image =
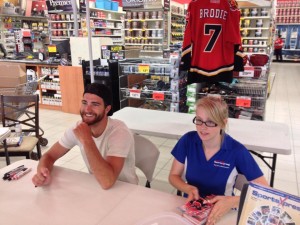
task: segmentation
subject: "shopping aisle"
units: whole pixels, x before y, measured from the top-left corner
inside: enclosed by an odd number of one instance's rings
[[[300,196],[300,122],[300,92],[299,88],[300,80],[300,64],[294,63],[272,63],[271,72],[275,72],[276,74],[275,80],[269,97],[267,101],[266,120],[271,121],[284,123],[288,125],[290,129],[290,138],[292,150],[292,155],[286,156],[278,155],[277,167],[275,178],[275,187]]]
[[[277,168],[275,178],[275,187],[296,195],[300,195],[300,104],[300,90],[297,88],[300,83],[300,64],[286,64],[272,63],[272,70],[276,75],[271,93],[267,101],[266,120],[270,121],[286,123],[290,127],[291,137],[292,155],[286,156],[278,155]],[[41,126],[45,131],[45,136],[49,141],[48,147],[43,147],[43,152],[47,151],[51,145],[57,141],[65,129],[73,125],[76,121],[80,119],[80,115],[69,114],[55,111],[40,109],[40,122]],[[161,152],[155,172],[155,179],[152,183],[152,188],[168,192],[175,193],[175,189],[168,183],[168,176],[172,161],[170,151],[177,141],[168,139],[153,137],[148,137],[157,145]],[[87,170],[81,156],[78,148],[74,148],[55,164],[69,168],[86,172]],[[256,159],[269,180],[270,170],[262,163],[260,159]],[[140,175],[140,184],[145,185],[145,180],[141,173],[137,173]],[[2,156],[0,159],[0,167],[5,166],[5,160]],[[21,158],[13,157],[12,162]]]

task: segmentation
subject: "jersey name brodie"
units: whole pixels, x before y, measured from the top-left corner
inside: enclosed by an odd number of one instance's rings
[[[225,20],[227,19],[227,13],[229,12],[219,9],[200,9],[200,19],[203,18],[219,18]]]

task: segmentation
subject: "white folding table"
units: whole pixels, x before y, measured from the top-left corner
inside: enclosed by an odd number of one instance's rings
[[[228,125],[228,130],[226,132],[241,143],[245,145],[248,150],[262,159],[267,166],[271,169],[270,185],[273,187],[276,167],[277,154],[287,155],[291,154],[291,149],[289,135],[289,130],[287,125],[280,123],[261,121],[235,119],[229,118]],[[167,138],[172,139],[178,139],[186,133],[196,129],[192,121],[195,116],[191,114],[161,111],[130,107],[125,107],[113,114],[112,118],[118,119],[124,121],[127,126],[135,133],[140,134]],[[271,164],[266,161],[266,158],[273,159]],[[261,153],[271,153],[272,156],[266,156]]]
[[[93,175],[86,173],[55,166],[52,172],[52,181],[49,186],[35,188],[31,180],[32,176],[36,173],[37,161],[25,159],[16,162],[6,167],[0,169],[0,176],[2,178],[5,173],[23,164],[27,168],[32,168],[32,171],[18,180],[10,181],[6,181],[0,178],[0,206],[1,224],[10,225],[18,224],[45,225],[64,225],[68,224],[77,225],[135,225],[147,218],[166,212],[172,212],[181,215],[177,207],[186,202],[186,198],[137,185],[117,181],[111,189],[107,190],[103,190],[95,179]],[[237,215],[237,211],[231,211],[223,217],[216,225],[236,224]]]

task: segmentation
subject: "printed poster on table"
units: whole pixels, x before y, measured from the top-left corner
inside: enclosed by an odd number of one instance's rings
[[[248,184],[248,188],[243,190],[241,196],[241,201],[239,209],[239,214],[238,225],[300,225],[300,197],[293,195],[287,193],[279,190],[274,189],[270,187],[266,187],[252,183]]]

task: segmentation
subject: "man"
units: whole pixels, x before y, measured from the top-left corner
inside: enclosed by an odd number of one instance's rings
[[[94,176],[103,189],[108,189],[113,186],[117,179],[134,184],[138,184],[138,179],[135,170],[135,164],[134,141],[132,134],[124,123],[116,119],[112,119],[108,116],[112,115],[111,110],[112,98],[110,90],[103,84],[94,83],[87,86],[84,92],[80,113],[82,118],[74,127],[68,129],[60,140],[53,145],[42,157],[37,168],[37,173],[33,176],[32,181],[35,186],[41,186],[49,184],[51,180],[51,171],[56,160],[60,158],[76,145],[80,147],[83,158],[89,170]]]
[[[282,56],[282,49],[284,45],[284,43],[282,39],[281,40],[281,35],[278,35],[277,39],[275,40],[274,47],[274,53],[276,57],[276,61],[281,61],[281,62],[283,61]]]

